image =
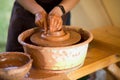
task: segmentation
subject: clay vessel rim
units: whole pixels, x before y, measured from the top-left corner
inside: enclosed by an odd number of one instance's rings
[[[28,53],[18,52],[1,52],[0,55],[15,54],[17,54],[21,55],[21,54],[27,57],[28,57],[29,61],[23,65],[14,69],[11,69],[7,70],[7,71],[19,69],[24,67],[33,62],[33,59],[31,59],[30,55],[26,54]],[[0,70],[3,70],[5,68],[0,68]]]
[[[75,28],[67,26],[67,28],[77,30],[75,31],[79,32],[77,31],[81,29],[89,34],[88,37],[89,35],[88,39],[80,43],[74,45],[66,46],[62,47],[64,46],[60,47],[43,47],[46,48],[59,49],[64,48],[68,48],[73,47],[82,46],[82,45],[90,43],[93,39],[93,35],[90,31],[82,29],[82,28],[75,29]],[[35,32],[33,31],[35,31],[39,28],[37,27],[33,28],[32,28],[25,31],[18,36],[18,39],[19,43],[25,46],[27,46],[32,47],[37,49],[38,48],[42,48],[42,47],[30,44],[29,44],[23,41],[25,40],[21,38],[24,34],[28,32],[33,32],[31,34]]]

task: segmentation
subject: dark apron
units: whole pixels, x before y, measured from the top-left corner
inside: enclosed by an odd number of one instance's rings
[[[19,44],[18,39],[19,34],[20,34],[24,31],[28,29],[32,28],[36,26],[34,22],[35,22],[35,16],[26,10],[16,2],[15,1],[14,6],[12,12],[12,13],[9,26],[7,41],[6,46],[6,50],[7,52],[14,51],[18,51],[23,52],[23,48],[21,44]],[[36,0],[36,2],[42,6],[46,11],[46,12],[50,13],[48,12],[52,10],[54,6],[58,5],[61,1],[62,0],[55,0],[57,1],[53,0],[42,0],[44,1],[40,0]],[[63,16],[63,20],[64,24],[65,24],[69,25],[70,23],[70,13],[67,13],[67,14]]]

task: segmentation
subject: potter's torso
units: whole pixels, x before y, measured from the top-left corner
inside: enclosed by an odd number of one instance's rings
[[[47,12],[51,11],[52,7],[53,8],[61,2],[63,0],[36,0],[36,2],[44,8]]]
[[[59,1],[63,1],[61,0],[35,0],[38,1],[46,3]]]
[[[43,7],[46,11],[47,12],[49,13],[53,8],[59,4],[62,0],[35,0],[39,5]],[[20,4],[15,1],[15,3],[14,7],[18,8],[16,7],[23,8],[21,5],[18,5]]]

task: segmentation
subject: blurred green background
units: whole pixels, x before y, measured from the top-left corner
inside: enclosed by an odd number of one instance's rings
[[[15,0],[0,0],[0,52],[4,52],[5,50],[5,46],[7,38],[8,27],[11,14],[12,8],[14,1]]]

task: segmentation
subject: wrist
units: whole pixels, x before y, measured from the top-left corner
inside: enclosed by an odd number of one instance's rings
[[[52,11],[50,11],[49,15],[56,14],[54,15],[62,16],[63,14],[60,8],[56,6],[56,7],[53,8]]]
[[[63,16],[66,12],[64,6],[59,4],[59,5],[56,6],[59,7],[63,14]]]

